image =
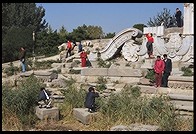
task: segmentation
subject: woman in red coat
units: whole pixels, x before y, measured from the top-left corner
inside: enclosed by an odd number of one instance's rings
[[[165,67],[165,63],[164,62],[159,55],[158,57],[157,55],[157,58],[154,65],[155,77],[155,85],[156,83],[155,87],[160,87],[161,85],[162,79],[162,75]]]
[[[86,64],[87,54],[84,50],[83,48],[82,51],[80,54],[81,62],[82,64],[81,65],[82,67],[86,67]]]

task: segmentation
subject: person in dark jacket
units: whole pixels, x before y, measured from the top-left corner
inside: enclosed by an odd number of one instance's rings
[[[82,44],[80,43],[82,42],[79,42],[78,49],[78,53],[82,52],[83,48]]]
[[[100,96],[99,95],[97,92],[96,93],[94,87],[89,87],[88,91],[89,89],[89,91],[86,96],[85,100],[85,104],[84,102],[86,108],[88,108],[88,111],[92,113],[92,112],[96,112],[96,109],[95,98]]]
[[[46,108],[50,108],[51,106],[50,107],[51,101],[51,100],[49,96],[49,94],[43,86],[40,90],[38,101],[38,102],[43,101],[45,103],[46,107]],[[40,102],[39,105],[40,103],[39,108],[42,108],[42,106]]]
[[[164,54],[163,57],[164,57],[163,61],[165,62],[165,66],[162,79],[162,87],[168,87],[168,78],[171,74],[172,68],[172,63],[171,59],[167,58],[167,54]]]
[[[182,14],[180,10],[178,9],[180,8],[176,8],[176,12],[175,16],[177,24],[178,27],[182,27],[182,17],[181,19],[182,15]]]

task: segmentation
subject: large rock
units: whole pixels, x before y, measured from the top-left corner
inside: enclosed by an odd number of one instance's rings
[[[39,108],[37,105],[36,110],[36,114],[38,118],[42,120],[47,119],[53,119],[58,121],[59,119],[59,109],[57,107],[53,107],[48,109],[44,108]]]
[[[78,120],[84,124],[86,125],[90,124],[96,114],[96,113],[97,112],[93,113],[88,112],[88,108],[74,108],[73,111],[73,116]]]
[[[108,74],[107,75],[108,69],[109,68],[86,68],[81,70],[81,75],[84,76],[107,76]]]

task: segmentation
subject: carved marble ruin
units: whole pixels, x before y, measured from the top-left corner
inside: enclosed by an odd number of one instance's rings
[[[135,62],[140,61],[146,58],[147,56],[146,41],[145,34],[151,32],[149,33],[153,33],[154,41],[153,46],[154,56],[166,54],[168,54],[168,57],[172,59],[173,62],[177,61],[188,62],[193,62],[194,58],[193,50],[194,40],[194,4],[192,3],[184,3],[184,25],[181,29],[177,27],[164,29],[164,26],[152,27],[145,27],[143,31],[143,34],[140,30],[133,28],[129,28],[124,30],[119,33],[114,37],[113,37],[103,50],[99,51],[103,60],[106,60],[112,58],[117,52],[121,51],[124,58],[128,61]],[[97,54],[95,53],[91,53],[88,58],[92,61],[96,60],[97,56]],[[142,39],[142,43],[139,42],[138,39]],[[170,31],[171,32],[166,32],[166,31]]]

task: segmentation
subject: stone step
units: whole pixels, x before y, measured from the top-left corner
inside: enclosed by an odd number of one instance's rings
[[[193,106],[194,105],[193,101],[184,101],[174,100],[169,101],[173,104],[177,105],[186,106]]]
[[[168,80],[171,81],[176,81],[189,82],[193,82],[194,81],[194,77],[192,76],[182,76],[178,77],[180,76],[170,75],[172,76],[169,76]]]
[[[193,112],[194,110],[193,106],[185,106],[179,105],[175,105],[176,109],[188,111]]]
[[[59,109],[57,107],[47,108],[49,109],[45,108],[39,108],[37,105],[36,108],[35,107],[37,117],[42,120],[47,119],[53,119],[58,121],[59,119]]]
[[[168,96],[169,96],[171,100],[178,100],[189,101],[193,101],[193,96],[184,95],[178,94],[168,94]]]

